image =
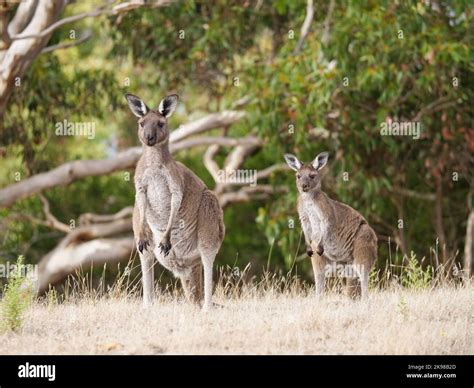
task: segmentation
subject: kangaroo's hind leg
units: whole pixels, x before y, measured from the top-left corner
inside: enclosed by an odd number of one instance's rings
[[[313,248],[313,254],[311,258],[313,270],[315,281],[315,287],[317,296],[321,296],[324,294],[325,280],[325,275],[327,260],[324,256],[320,256]]]
[[[368,288],[369,274],[372,267],[376,260],[377,254],[377,239],[374,231],[367,224],[363,224],[360,228],[355,238],[353,252],[353,263],[355,271],[359,276],[361,288],[361,295],[362,299],[366,299],[368,296]]]
[[[189,269],[189,272],[180,276],[180,278],[185,295],[188,300],[194,303],[198,304],[202,301],[203,295],[203,287],[202,276],[203,268],[202,263],[198,261],[193,267]]]
[[[223,222],[223,213],[216,196],[210,190],[204,190],[202,197],[198,215],[198,228],[197,232],[198,242],[198,249],[200,253],[204,272],[204,300],[203,309],[207,310],[213,307],[212,301],[213,283],[213,263],[223,241],[225,230]]]
[[[142,273],[143,299],[143,306],[147,307],[151,306],[153,302],[154,292],[154,265],[155,257],[152,251],[147,250],[142,253],[139,253],[141,265]]]
[[[148,307],[153,304],[154,290],[154,268],[155,256],[153,252],[154,246],[152,233],[147,224],[145,227],[144,233],[146,244],[139,240],[140,232],[138,222],[138,209],[135,207],[133,215],[133,227],[137,249],[140,259],[142,274],[143,298],[143,306]]]
[[[357,277],[346,277],[346,295],[350,297],[352,299],[357,299],[360,295],[360,290],[359,281]]]

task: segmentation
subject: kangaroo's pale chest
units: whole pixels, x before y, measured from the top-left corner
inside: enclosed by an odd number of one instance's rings
[[[148,221],[156,225],[160,230],[165,226],[169,217],[171,206],[171,194],[168,186],[166,177],[163,173],[150,169],[142,176],[143,182],[142,182],[146,187]]]
[[[320,208],[317,204],[312,201],[304,201],[304,207],[306,212],[311,226],[312,234],[314,238],[324,237],[327,233],[328,229],[328,220],[324,216]]]

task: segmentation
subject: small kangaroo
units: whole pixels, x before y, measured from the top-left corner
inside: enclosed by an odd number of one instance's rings
[[[212,307],[212,289],[213,263],[224,238],[225,230],[222,211],[217,198],[195,174],[182,164],[172,159],[169,149],[169,132],[167,120],[176,109],[179,99],[178,95],[169,95],[161,101],[157,110],[151,110],[137,95],[125,94],[130,110],[138,117],[138,137],[143,146],[143,153],[138,162],[135,173],[135,181],[136,195],[133,216],[133,229],[142,267],[143,299],[144,306],[152,305],[154,289],[154,277],[153,266],[155,258],[165,267],[180,279],[187,298],[196,303],[202,303],[202,273],[204,268],[204,311]]]
[[[320,170],[327,164],[329,153],[321,152],[311,163],[303,164],[293,154],[285,154],[284,157],[290,168],[296,171],[296,184],[299,192],[297,207],[306,243],[307,253],[311,258],[315,279],[316,291],[318,295],[323,295],[324,289],[325,273],[329,264],[334,263],[351,265],[360,280],[362,298],[368,298],[368,279],[370,270],[377,258],[377,236],[362,215],[351,207],[347,205],[331,199],[321,190]],[[347,291],[352,296],[356,296],[357,284],[357,278],[347,277]]]

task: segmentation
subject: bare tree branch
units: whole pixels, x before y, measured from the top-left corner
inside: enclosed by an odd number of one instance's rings
[[[79,218],[79,225],[82,226],[89,225],[95,223],[101,223],[110,222],[133,216],[133,207],[129,206],[122,209],[118,212],[114,214],[110,215],[103,215],[90,213],[86,213],[82,214]]]
[[[42,54],[50,52],[61,49],[64,49],[76,46],[88,40],[92,37],[92,30],[88,29],[89,30],[84,31],[79,38],[70,42],[64,42],[49,46],[44,48],[41,52]]]
[[[231,147],[235,147],[239,145],[246,144],[260,144],[260,142],[257,138],[253,137],[239,138],[217,137],[203,137],[202,136],[183,140],[177,143],[171,144],[171,152],[177,152],[182,150],[200,146],[206,146],[215,145]]]
[[[281,171],[288,171],[291,169],[284,163],[279,163],[281,164],[276,164],[259,171],[258,171],[257,175],[257,179],[262,179],[269,178],[274,172]]]
[[[248,95],[245,96],[239,99],[232,104],[231,109],[240,109],[244,106],[248,104],[252,99],[252,97]]]
[[[46,221],[50,227],[54,228],[54,229],[62,231],[68,234],[71,230],[69,226],[61,222],[51,213],[50,209],[50,205],[48,201],[45,196],[41,193],[38,194],[40,195],[38,195],[43,206],[43,211],[45,215]]]
[[[433,193],[424,193],[398,187],[393,187],[393,188],[389,190],[392,194],[393,193],[411,198],[420,199],[428,201],[435,201],[436,197],[437,196]]]
[[[235,171],[242,165],[245,160],[247,156],[260,147],[260,143],[255,143],[251,144],[241,144],[234,148],[232,152],[228,154],[224,163],[224,170],[227,172]]]
[[[174,143],[185,138],[216,128],[229,126],[245,117],[246,113],[243,111],[222,111],[222,112],[210,114],[202,118],[181,126],[170,134],[170,143]]]
[[[13,220],[24,222],[28,222],[32,224],[45,226],[46,227],[50,228],[54,228],[54,225],[47,221],[46,220],[37,218],[29,214],[23,213],[18,213],[14,212],[16,213],[10,213],[5,219],[5,223],[7,223]],[[63,232],[65,231],[61,230],[59,231]]]
[[[304,42],[309,32],[312,21],[314,17],[314,9],[313,0],[307,0],[307,4],[306,15],[303,24],[301,28],[300,37],[295,48],[293,52],[294,54],[298,54],[300,52]]]
[[[329,43],[330,37],[332,16],[335,6],[335,0],[330,0],[330,1],[327,14],[323,24],[323,32],[321,37],[321,41],[322,45],[326,45]]]
[[[38,174],[23,180],[0,190],[0,207],[8,207],[18,200],[25,197],[56,186],[63,185],[67,185],[78,179],[90,176],[95,176],[108,174],[120,170],[131,168],[136,164],[141,154],[141,147],[134,147],[120,153],[114,158],[102,160],[80,160],[66,163],[54,169],[47,172]]]
[[[248,202],[254,200],[262,200],[268,198],[276,193],[284,193],[289,190],[285,187],[274,187],[270,185],[258,185],[254,186],[247,186],[243,187],[236,191],[223,193],[218,196],[219,201],[220,205],[224,208],[228,206],[229,204],[237,202]]]
[[[440,97],[440,98],[423,107],[423,108],[410,120],[415,122],[420,120],[423,116],[442,110],[448,107],[453,106],[457,104],[457,100],[451,100],[450,97]]]
[[[127,12],[135,9],[141,7],[157,8],[171,4],[177,0],[172,1],[170,0],[166,1],[162,0],[153,2],[145,0],[133,0],[135,1],[130,1],[118,4],[113,9],[115,14]]]

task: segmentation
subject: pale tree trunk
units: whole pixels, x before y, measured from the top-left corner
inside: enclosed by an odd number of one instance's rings
[[[28,4],[28,8],[24,5],[18,7],[17,14],[12,21],[13,24],[11,28],[6,28],[7,21],[4,19],[2,25],[3,32],[2,41],[4,46],[1,53],[0,72],[0,118],[4,114],[8,100],[12,92],[15,85],[15,80],[19,80],[18,85],[21,85],[21,78],[34,60],[38,56],[49,40],[51,34],[39,37],[11,40],[9,33],[5,35],[5,31],[17,32],[20,25],[27,25],[16,37],[20,38],[24,36],[34,36],[39,34],[57,20],[64,6],[63,0],[39,0],[35,8],[34,2]],[[30,15],[33,7],[34,13]]]

